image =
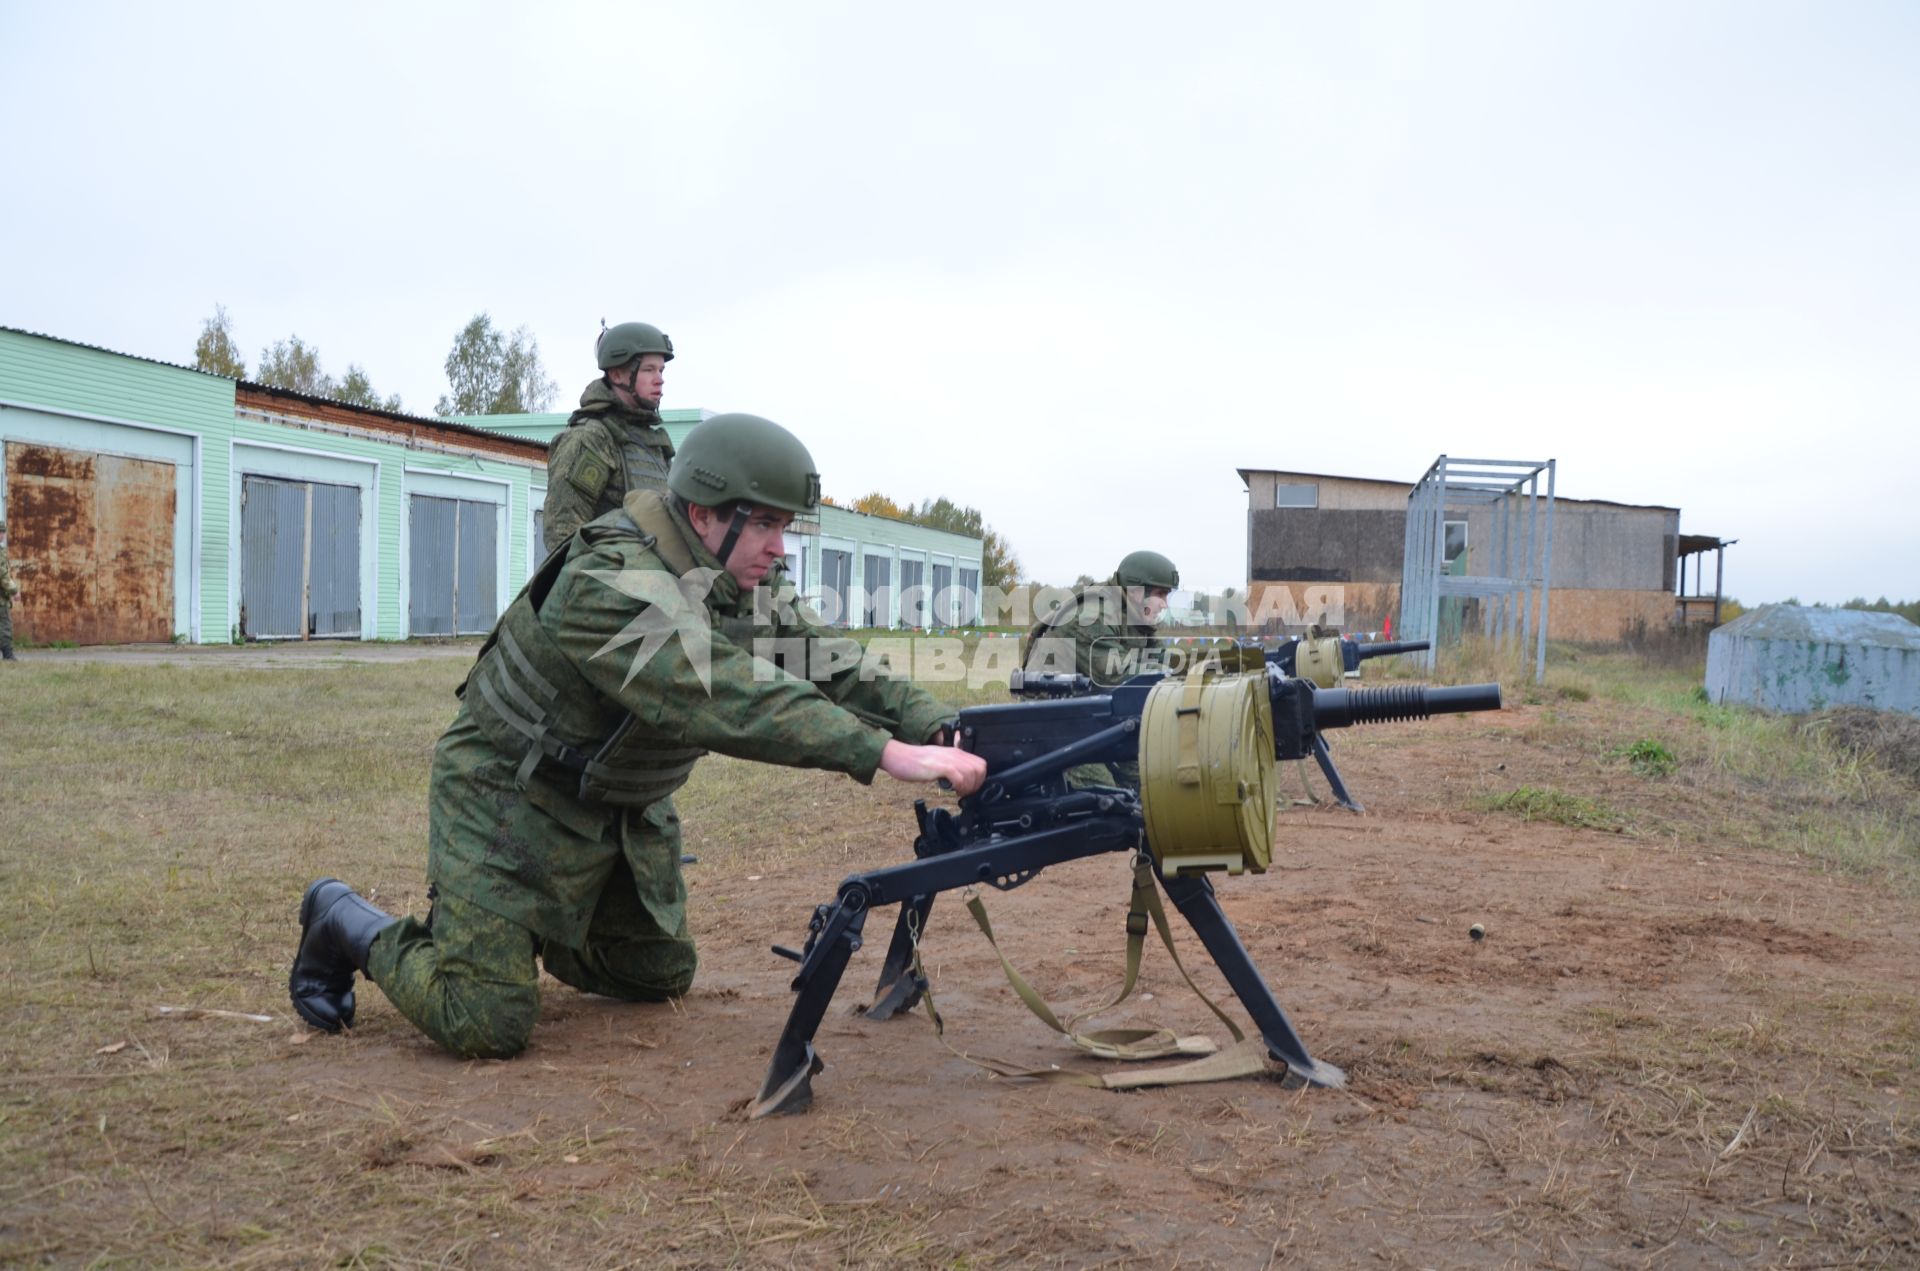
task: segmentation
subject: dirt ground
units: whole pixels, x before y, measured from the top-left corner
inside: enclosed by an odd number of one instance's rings
[[[389,642],[352,640],[269,641],[234,645],[157,644],[93,645],[74,648],[33,648],[20,651],[23,659],[50,665],[105,664],[148,666],[157,665],[243,669],[340,666],[447,659],[471,662],[482,640],[475,638]]]
[[[1920,903],[1906,873],[1832,873],[1807,852],[1741,845],[1751,825],[1786,820],[1789,782],[1726,775],[1676,717],[1573,693],[1482,715],[1339,734],[1335,752],[1367,814],[1297,807],[1282,812],[1274,869],[1216,883],[1229,915],[1314,1055],[1346,1070],[1347,1089],[1290,1089],[1274,1076],[1123,1093],[995,1078],[944,1047],[921,1012],[882,1024],[852,1013],[872,993],[893,912],[877,912],[816,1042],[827,1065],[804,1114],[746,1119],[789,1005],[791,968],[768,945],[802,943],[808,916],[846,874],[910,858],[913,788],[708,758],[681,800],[701,971],[684,1001],[643,1006],[590,998],[548,980],[532,1048],[509,1062],[457,1062],[432,1047],[368,985],[351,1035],[323,1037],[291,1024],[284,989],[300,883],[327,869],[345,872],[390,908],[423,913],[424,765],[457,663],[257,678],[256,695],[288,682],[308,729],[290,741],[259,697],[210,698],[248,680],[164,669],[48,673],[47,718],[0,756],[1,812],[35,854],[0,853],[10,947],[0,952],[0,1264],[243,1266],[1616,1267],[1920,1265]],[[1127,861],[1117,855],[1064,865],[986,901],[1003,948],[1047,998],[1066,1009],[1106,999],[1121,976]],[[953,1047],[1020,1065],[1101,1069],[1027,1014],[955,896],[937,903],[923,949]],[[1151,940],[1139,991],[1101,1024],[1142,1023],[1225,1037]],[[1483,809],[1515,787],[1554,789],[1622,815],[1598,830]],[[1677,774],[1640,776],[1606,749],[1653,727],[1681,750]],[[100,904],[82,865],[89,844],[111,844],[128,869]],[[1176,939],[1203,988],[1241,1015],[1177,913]],[[271,1014],[271,1020],[159,1013],[166,1002]],[[89,745],[81,780],[60,784],[47,768]],[[311,786],[278,779],[323,763],[353,764]],[[139,775],[188,744],[201,759]]]
[[[1440,809],[1443,792],[1513,759],[1524,710],[1443,722],[1390,746],[1342,752],[1368,815],[1313,808],[1286,812],[1274,871],[1220,883],[1230,915],[1315,1055],[1345,1067],[1347,1090],[1290,1090],[1274,1079],[1119,1093],[996,1079],[942,1048],[922,1014],[874,1024],[850,1013],[872,989],[892,912],[877,913],[817,1043],[826,1064],[809,1113],[750,1122],[743,1117],[787,1008],[789,964],[769,956],[769,942],[800,943],[809,910],[833,891],[818,861],[792,860],[751,874],[690,871],[703,960],[696,990],[676,1006],[631,1006],[590,999],[548,983],[546,1015],[528,1054],[508,1063],[460,1064],[434,1052],[371,992],[354,1036],[287,1047],[283,1077],[312,1116],[401,1120],[380,1154],[416,1162],[435,1152],[512,1168],[514,1137],[568,1128],[581,1149],[527,1170],[522,1189],[543,1198],[620,1186],[636,1172],[685,1171],[689,1264],[711,1261],[717,1233],[730,1233],[736,1263],[863,1261],[883,1250],[809,1245],[809,1222],[754,1190],[799,1179],[811,1203],[887,1211],[899,1256],[937,1263],[1194,1266],[1375,1264],[1393,1266],[1916,1265],[1913,990],[1920,936],[1914,905],[1778,858]],[[1064,865],[988,903],[1004,947],[1056,1002],[1090,1003],[1118,982],[1127,873],[1120,857]],[[937,905],[925,949],[954,1045],[1024,1065],[1091,1066],[1024,1011],[956,899]],[[848,871],[902,859],[910,796],[884,785],[821,810],[856,827],[838,834]],[[1141,997],[1115,1017],[1219,1035],[1220,1029],[1150,943]],[[1832,1054],[1827,1032],[1867,1030],[1892,998],[1883,1047]],[[1208,965],[1183,929],[1188,965]]]

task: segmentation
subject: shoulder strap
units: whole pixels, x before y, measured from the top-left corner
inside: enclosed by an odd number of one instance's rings
[[[686,544],[684,536],[665,500],[654,490],[631,491],[623,501],[622,510],[640,533],[652,540],[653,549],[676,576],[684,576],[699,565]]]

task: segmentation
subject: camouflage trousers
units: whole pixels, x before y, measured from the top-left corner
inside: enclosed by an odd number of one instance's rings
[[[12,658],[13,648],[11,605],[4,597],[0,597],[0,657]]]
[[[461,1058],[504,1058],[525,1048],[539,1015],[538,962],[559,981],[589,993],[632,1001],[659,1001],[685,994],[695,975],[696,953],[685,915],[686,891],[678,869],[679,839],[676,833],[649,847],[672,851],[670,862],[649,885],[672,895],[654,894],[652,905],[643,899],[633,873],[623,858],[597,900],[583,948],[567,948],[469,901],[445,893],[437,897],[427,923],[408,917],[381,932],[370,949],[368,974],[403,1015],[434,1041]],[[655,914],[677,914],[677,927],[668,931]]]

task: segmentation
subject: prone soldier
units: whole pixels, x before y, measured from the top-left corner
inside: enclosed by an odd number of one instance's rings
[[[436,747],[429,783],[429,919],[392,918],[334,878],[312,883],[301,902],[302,938],[288,983],[294,1008],[312,1026],[335,1033],[354,1019],[354,973],[366,974],[420,1030],[461,1057],[509,1056],[524,1048],[538,1016],[537,961],[559,980],[587,992],[631,1000],[661,1000],[686,993],[697,964],[680,870],[680,825],[671,797],[705,753],[844,772],[865,783],[879,770],[903,782],[945,780],[964,795],[982,784],[985,761],[948,743],[954,711],[908,683],[860,678],[858,657],[819,659],[838,673],[814,683],[759,660],[735,633],[784,548],[782,533],[795,514],[816,510],[820,483],[807,449],[788,431],[760,417],[731,413],[706,420],[690,434],[668,473],[669,495],[630,489],[617,510],[592,522],[548,558],[496,626],[462,688],[463,705]],[[779,641],[826,642],[830,635],[789,594],[755,630]]]

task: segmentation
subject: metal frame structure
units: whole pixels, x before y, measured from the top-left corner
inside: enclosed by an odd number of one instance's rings
[[[1433,670],[1440,636],[1440,603],[1443,596],[1481,599],[1481,626],[1488,638],[1534,644],[1534,679],[1543,677],[1551,586],[1556,461],[1456,459],[1440,455],[1409,494],[1398,637],[1431,645],[1421,656],[1426,670]],[[1485,571],[1451,576],[1445,566],[1445,526],[1449,512],[1465,513],[1485,508],[1493,540],[1483,546],[1478,557]]]
[[[1711,626],[1720,626],[1723,600],[1724,552],[1726,547],[1734,545],[1739,540],[1723,540],[1711,535],[1679,535],[1677,553],[1676,622],[1684,626],[1692,620],[1692,602],[1706,600],[1709,594],[1704,591],[1703,573],[1704,555],[1711,550],[1716,556],[1716,583],[1711,598],[1713,602]],[[1689,556],[1695,557],[1695,591],[1690,596],[1686,589],[1686,562]]]

